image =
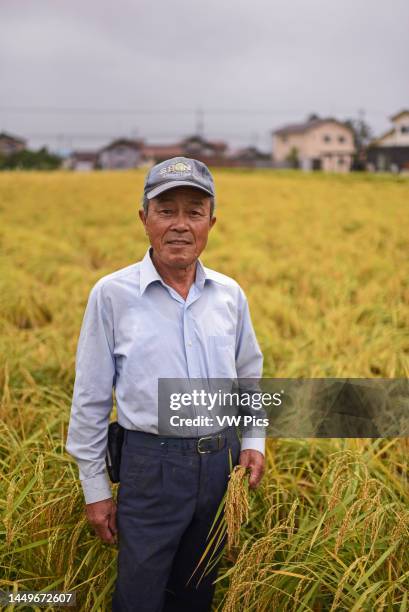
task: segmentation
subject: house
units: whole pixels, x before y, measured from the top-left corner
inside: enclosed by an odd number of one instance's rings
[[[69,157],[64,161],[63,167],[68,169],[80,171],[89,171],[94,169],[98,167],[98,152],[94,151],[73,151]]]
[[[182,147],[178,144],[164,145],[153,145],[143,144],[141,151],[142,158],[146,164],[153,165],[161,162],[167,159],[179,156],[183,156],[183,151]]]
[[[187,157],[195,158],[209,166],[222,166],[229,165],[227,158],[227,153],[228,145],[223,141],[215,141],[207,140],[199,135],[192,135],[182,140],[180,144],[183,150],[183,155]]]
[[[1,131],[0,136],[0,155],[6,156],[25,150],[26,146],[26,140]]]
[[[198,159],[202,158],[212,158],[219,159],[225,156],[227,149],[227,144],[222,141],[212,141],[204,139],[201,135],[193,135],[182,140],[180,144],[185,154],[183,155]]]
[[[271,168],[272,162],[271,155],[267,153],[263,153],[253,146],[248,147],[244,148],[237,151],[234,154],[230,156],[230,159],[234,161],[236,166],[240,167]]]
[[[390,117],[392,124],[391,129],[376,139],[369,143],[367,153],[367,166],[368,170],[389,171],[409,171],[409,110],[405,109]]]
[[[353,130],[345,124],[333,118],[318,118],[314,117],[302,123],[287,125],[273,132],[273,166],[278,167],[300,167],[305,170],[320,170],[336,172],[348,172],[351,168],[353,157],[355,151]]]
[[[174,157],[181,156],[199,159],[208,165],[222,166],[227,165],[236,165],[227,156],[227,144],[222,141],[209,141],[200,136],[194,135],[173,144],[147,144],[142,140],[135,140],[122,138],[115,140],[98,151],[74,151],[65,163],[64,167],[75,170],[90,170],[95,168],[108,169],[127,169],[153,165]]]
[[[174,144],[166,145],[143,145],[142,150],[142,155],[145,161],[154,164],[173,157],[181,156],[193,158],[197,159],[209,165],[222,165],[226,158],[227,144],[222,141],[213,141],[207,140],[199,135],[192,135]]]
[[[141,165],[142,159],[142,154],[143,142],[141,141],[122,138],[115,140],[100,150],[98,156],[98,163],[100,168],[107,169],[124,169],[135,168]]]

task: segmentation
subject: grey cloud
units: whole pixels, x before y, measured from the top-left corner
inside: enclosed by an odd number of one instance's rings
[[[232,2],[209,0],[205,2],[129,0],[97,0],[63,2],[27,0],[23,3],[5,0],[0,4],[0,64],[3,104],[10,106],[32,105],[36,106],[169,109],[169,115],[143,116],[24,116],[0,111],[0,128],[33,133],[129,132],[135,129],[142,135],[184,134],[195,128],[194,109],[271,109],[271,115],[205,114],[205,129],[212,136],[231,134],[235,142],[244,144],[258,132],[260,145],[269,146],[269,130],[285,121],[301,119],[312,110],[325,114],[337,114],[342,118],[366,107],[369,119],[377,131],[387,127],[387,116],[408,103],[407,74],[409,5],[405,0],[395,0],[393,5],[369,0],[345,0],[341,3],[315,0]],[[171,115],[171,109],[191,109],[191,113]]]

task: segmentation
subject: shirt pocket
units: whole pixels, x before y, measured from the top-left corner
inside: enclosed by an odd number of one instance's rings
[[[216,378],[235,378],[237,375],[235,361],[235,335],[231,334],[226,335],[208,336],[209,350],[209,368],[211,373],[211,377]]]

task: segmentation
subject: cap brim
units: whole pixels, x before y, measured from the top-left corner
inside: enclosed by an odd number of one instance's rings
[[[168,183],[164,183],[150,191],[146,195],[147,199],[151,199],[162,193],[175,187],[185,186],[189,186],[198,189],[207,193],[214,198],[214,193],[207,189],[203,187],[199,187],[197,184],[190,181],[169,181]]]

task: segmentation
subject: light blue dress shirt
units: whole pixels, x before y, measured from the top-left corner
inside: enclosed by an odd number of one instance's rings
[[[76,371],[66,449],[77,461],[86,503],[91,503],[112,497],[110,481],[105,466],[105,459],[109,419],[113,406],[113,391],[116,399],[118,423],[126,428],[158,434],[158,378],[261,378],[263,357],[256,339],[245,294],[236,281],[197,262],[195,280],[185,301],[172,287],[165,284],[152,262],[149,248],[141,261],[118,270],[99,279],[90,291],[79,337],[76,356]],[[265,438],[243,437],[241,449],[252,448],[264,453]]]

